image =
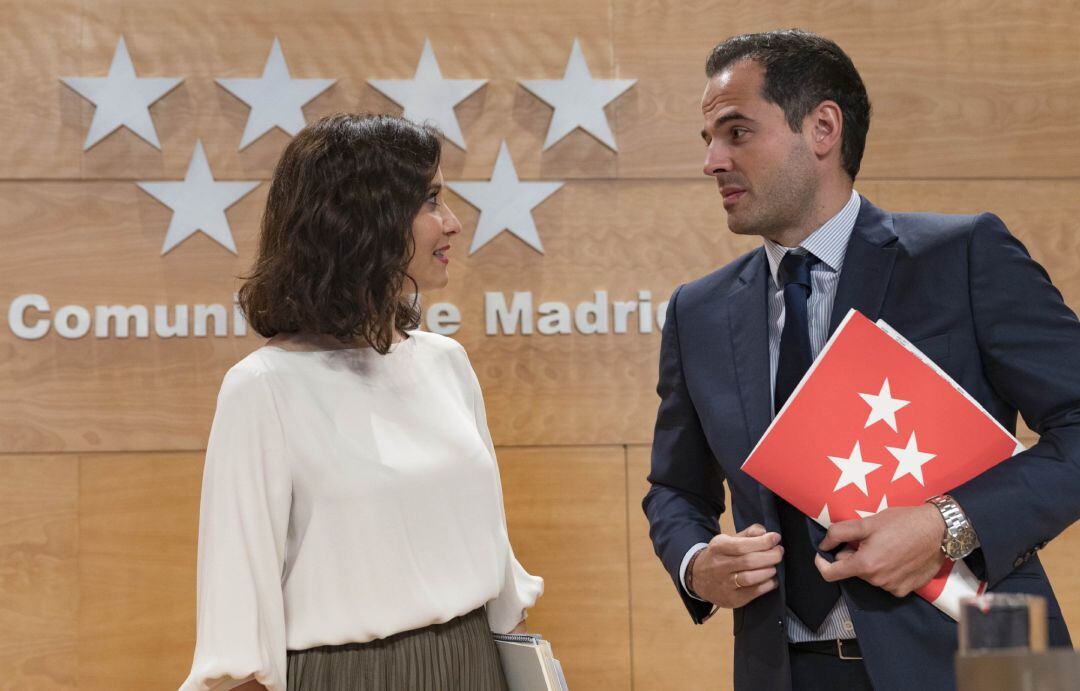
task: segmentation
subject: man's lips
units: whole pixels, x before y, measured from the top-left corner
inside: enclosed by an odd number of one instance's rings
[[[746,191],[745,188],[730,186],[725,186],[720,190],[725,208],[733,204],[744,195]]]

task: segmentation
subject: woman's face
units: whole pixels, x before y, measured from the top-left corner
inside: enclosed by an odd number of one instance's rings
[[[460,222],[444,202],[443,177],[440,167],[430,182],[428,196],[419,212],[413,221],[412,228],[415,251],[407,270],[408,274],[416,283],[421,292],[445,287],[449,279],[448,267],[452,236],[457,235],[461,230]]]

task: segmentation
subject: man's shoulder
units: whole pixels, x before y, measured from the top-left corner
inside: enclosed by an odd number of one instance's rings
[[[679,302],[711,299],[726,295],[744,280],[744,275],[753,263],[764,262],[764,249],[759,247],[736,258],[722,267],[710,273],[686,283],[677,290]]]
[[[876,211],[889,219],[892,231],[900,245],[912,251],[929,250],[958,243],[967,243],[972,234],[982,229],[989,231],[1005,229],[1003,222],[995,215],[985,212],[974,214],[959,214],[928,212],[895,212],[871,207]]]

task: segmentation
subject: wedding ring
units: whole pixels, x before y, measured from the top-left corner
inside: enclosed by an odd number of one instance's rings
[[[739,580],[739,572],[733,572],[732,576],[734,585],[736,589],[743,587]]]

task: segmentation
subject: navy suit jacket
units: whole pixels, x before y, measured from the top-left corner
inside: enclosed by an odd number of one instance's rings
[[[995,215],[961,216],[889,213],[863,200],[846,253],[830,323],[830,334],[851,307],[873,320],[883,318],[949,374],[1005,427],[1014,433],[1018,411],[1041,439],[1036,445],[951,492],[968,515],[983,545],[967,561],[995,592],[1035,592],[1048,598],[1051,645],[1070,645],[1069,634],[1036,551],[1080,517],[1080,324],[1044,271]],[[679,584],[679,566],[689,548],[718,534],[718,516],[729,507],[738,531],[756,522],[779,533],[775,496],[739,468],[771,421],[767,312],[767,260],[761,247],[709,275],[679,287],[670,299],[662,338],[658,390],[660,401],[652,450],[651,487],[643,502],[654,546],[694,620],[700,624],[712,607],[686,596]],[[870,678],[878,691],[954,689],[957,624],[917,595],[898,598],[861,580],[852,578],[839,584],[853,619]],[[781,587],[734,611],[734,685],[737,691],[790,689],[781,567]],[[730,503],[725,500],[724,479],[731,490]]]

